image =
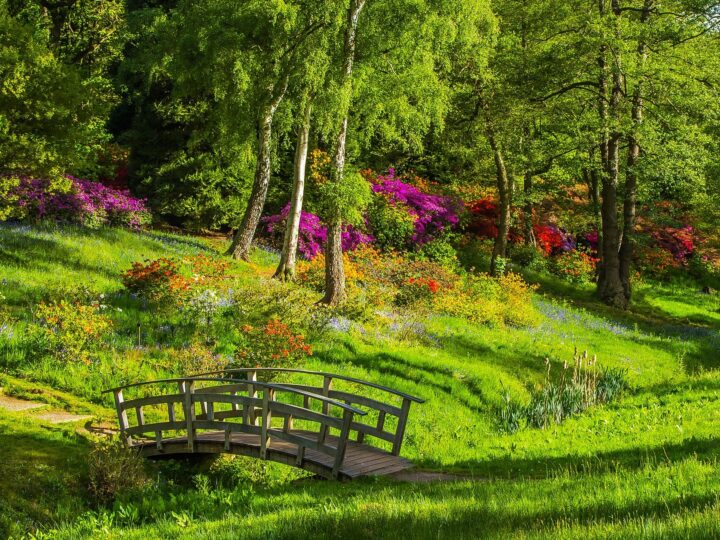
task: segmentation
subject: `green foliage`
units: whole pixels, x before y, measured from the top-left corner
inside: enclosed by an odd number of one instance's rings
[[[23,16],[12,16],[7,3],[3,0],[0,4],[0,120],[0,171],[47,174],[54,177],[71,168],[76,172],[92,168],[102,144],[106,139],[104,121],[108,114],[111,100],[107,92],[108,81],[100,77],[86,75],[79,66],[65,63],[62,55],[57,54],[42,20],[25,21]]]
[[[34,315],[36,320],[27,328],[27,339],[37,353],[51,355],[65,362],[79,362],[90,363],[91,355],[102,345],[112,325],[111,319],[102,313],[104,307],[97,302],[89,305],[76,301],[61,300],[57,302],[41,303],[37,306]]]
[[[524,426],[543,429],[555,424],[559,424],[595,405],[602,404],[618,399],[629,387],[626,370],[618,368],[599,367],[595,358],[589,360],[586,353],[580,356],[575,356],[572,372],[568,374],[568,366],[566,362],[560,381],[550,380],[550,363],[547,359],[548,372],[542,386],[531,393],[530,401],[526,406],[522,406],[512,400],[509,394],[505,394],[502,405],[497,412],[498,425],[502,431],[511,434],[515,433]]]
[[[562,278],[572,283],[582,284],[586,284],[593,281],[596,273],[595,269],[596,261],[592,257],[582,250],[574,250],[558,255],[552,259],[551,264],[552,272]]]
[[[148,479],[144,466],[144,461],[136,450],[128,449],[118,441],[108,439],[97,444],[88,455],[88,470],[89,480],[88,489],[93,501],[100,507],[112,503],[120,493],[134,489],[139,489],[148,484]]]
[[[535,272],[541,272],[548,269],[549,263],[547,256],[541,250],[534,246],[525,244],[512,247],[511,254],[511,258],[512,262],[525,269]]]
[[[444,235],[421,245],[417,252],[411,255],[420,260],[425,260],[437,263],[449,270],[453,270],[457,269],[459,264],[454,239],[451,235]]]
[[[375,242],[381,249],[395,249],[402,250],[408,248],[412,236],[415,231],[414,222],[414,217],[410,214],[405,206],[401,204],[392,203],[384,197],[376,196],[372,200],[367,212],[368,221],[374,233]]]
[[[357,171],[345,171],[343,175],[339,178],[333,173],[329,179],[321,181],[315,183],[316,201],[319,215],[326,223],[339,218],[344,224],[356,225],[361,224],[364,218],[364,211],[372,199],[372,194],[369,182]]]

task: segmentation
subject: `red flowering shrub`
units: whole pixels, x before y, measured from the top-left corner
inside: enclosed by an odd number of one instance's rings
[[[276,319],[272,319],[259,328],[248,325],[242,327],[242,338],[236,349],[235,357],[233,364],[240,367],[293,367],[298,365],[306,358],[312,355],[311,345],[306,343],[303,335],[295,332],[286,324]]]
[[[496,201],[490,197],[485,197],[465,204],[471,218],[467,228],[471,232],[483,238],[495,238],[498,233],[497,223],[498,217],[498,206]]]
[[[651,236],[657,245],[671,254],[675,260],[681,263],[686,263],[694,251],[694,229],[690,226],[680,227],[682,228],[665,227],[652,232]]]
[[[554,225],[535,225],[533,228],[538,246],[548,255],[556,255],[574,250],[576,245],[571,235],[566,233]]]

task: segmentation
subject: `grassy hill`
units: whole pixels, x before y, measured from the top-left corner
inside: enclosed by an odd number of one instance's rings
[[[203,485],[170,486],[174,501],[161,503],[146,494],[98,510],[86,490],[88,456],[96,437],[79,425],[59,427],[35,420],[30,412],[0,412],[0,492],[12,494],[0,501],[0,534],[20,536],[31,529],[66,538],[109,536],[121,538],[187,537],[208,538],[333,536],[438,538],[447,537],[712,537],[720,536],[717,459],[720,454],[720,307],[717,296],[702,294],[695,284],[639,284],[637,308],[628,313],[617,313],[595,304],[589,290],[572,288],[543,276],[532,277],[541,286],[533,301],[541,320],[531,328],[481,326],[457,318],[432,314],[382,313],[367,321],[338,315],[327,318],[330,329],[307,333],[315,352],[305,363],[308,368],[342,373],[391,386],[428,400],[412,410],[403,453],[422,469],[458,473],[463,481],[421,484],[367,480],[344,485],[299,478],[278,466],[262,466],[254,484],[246,479],[222,488],[234,503],[201,504]],[[65,410],[90,413],[100,420],[113,420],[110,399],[99,390],[128,381],[177,374],[176,355],[184,340],[171,315],[153,310],[124,291],[120,275],[137,260],[219,253],[219,241],[154,232],[134,233],[125,230],[3,225],[0,229],[0,293],[6,310],[0,345],[0,383],[5,394],[32,398]],[[596,356],[604,367],[626,369],[631,388],[619,401],[592,408],[560,424],[503,434],[496,415],[507,396],[523,404],[546,378],[548,358],[552,374],[561,371],[577,349]],[[39,301],[66,297],[70,292],[100,299],[113,324],[102,352],[92,363],[73,363],[36,355],[23,338]],[[232,285],[245,301],[244,316],[260,321],[311,307],[318,295],[305,288],[270,281],[276,256],[257,249],[251,263],[231,263]]]

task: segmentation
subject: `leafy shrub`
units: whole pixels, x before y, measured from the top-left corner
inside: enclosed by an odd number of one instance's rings
[[[443,236],[429,241],[421,245],[419,249],[413,256],[416,260],[423,260],[437,263],[445,268],[449,270],[455,270],[458,266],[458,261],[457,252],[453,244],[452,238],[448,235]]]
[[[440,289],[440,284],[436,281],[430,278],[411,278],[406,280],[400,288],[396,297],[396,304],[402,306],[414,306],[425,303],[429,303],[432,298]]]
[[[272,319],[260,328],[245,324],[242,328],[242,338],[237,347],[233,364],[238,367],[292,367],[300,365],[305,358],[312,355],[312,347],[306,343],[303,335],[294,331],[286,324],[276,319]]]
[[[28,334],[32,342],[42,353],[51,354],[66,362],[90,362],[90,354],[101,346],[105,333],[109,331],[112,325],[112,321],[102,313],[102,306],[98,303],[87,305],[77,302],[70,302],[62,300],[57,302],[40,303],[35,310],[35,321],[29,326]]]
[[[554,274],[572,283],[583,284],[592,282],[595,276],[596,267],[598,260],[582,250],[573,250],[559,254],[553,259],[551,267]]]
[[[526,244],[520,244],[511,248],[511,261],[523,268],[536,272],[540,272],[545,271],[548,267],[548,259],[544,251],[532,245]]]
[[[465,318],[475,323],[497,325],[509,324],[519,326],[536,325],[539,316],[532,304],[532,288],[516,274],[509,273],[499,278],[494,278],[487,274],[468,274],[459,281],[454,288],[443,292],[436,297],[434,305],[437,310],[444,313]]]
[[[222,355],[216,354],[207,347],[199,343],[192,343],[188,346],[177,351],[175,355],[180,372],[184,375],[219,371],[225,368],[228,363],[228,359]]]
[[[67,176],[65,184],[58,184],[45,179],[34,179],[20,176],[17,186],[10,192],[16,208],[14,217],[36,219],[49,218],[61,221],[75,222],[90,227],[98,227],[105,224],[124,226],[137,229],[150,224],[151,216],[143,200],[132,197],[128,191],[114,189],[99,183]]]
[[[401,202],[396,202],[384,193],[374,197],[372,204],[368,207],[367,218],[377,245],[384,250],[395,249],[407,249],[411,244],[411,240],[415,232],[415,217],[408,206]]]
[[[610,402],[620,397],[629,387],[626,370],[617,368],[599,368],[596,357],[589,359],[586,351],[581,355],[575,354],[571,373],[567,370],[571,367],[565,362],[560,381],[550,380],[550,361],[546,360],[548,370],[544,383],[532,392],[530,402],[524,407],[513,401],[507,393],[496,415],[497,424],[500,430],[509,433],[513,433],[521,429],[523,425],[543,429],[553,424],[558,424],[566,419],[576,415],[595,405]]]
[[[716,259],[701,253],[697,253],[688,260],[688,268],[692,276],[702,283],[705,287],[720,288],[720,265]]]
[[[145,473],[143,460],[137,451],[127,448],[118,441],[113,441],[109,439],[95,446],[88,456],[88,465],[89,481],[88,488],[92,499],[99,505],[111,503],[121,492],[135,489],[139,489],[147,485],[149,481]]]

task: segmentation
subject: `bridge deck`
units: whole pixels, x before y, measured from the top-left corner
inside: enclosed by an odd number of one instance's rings
[[[366,476],[379,476],[391,474],[413,467],[413,463],[408,460],[363,443],[348,441],[343,462],[340,471],[340,477],[351,479]],[[196,453],[229,453],[254,457],[260,457],[261,440],[258,435],[239,433],[232,433],[229,451],[225,446],[225,431],[211,431],[195,434]],[[163,449],[158,449],[154,440],[135,441],[134,447],[139,447],[143,456],[150,457],[178,454],[187,454],[187,437],[163,438]],[[274,438],[268,442],[267,459],[291,465],[297,465],[298,445]],[[331,477],[334,458],[328,455],[311,449],[305,449],[302,468],[323,476]],[[301,430],[290,430],[291,434],[308,437],[313,436],[312,432]],[[336,446],[339,438],[327,435],[328,445]]]

